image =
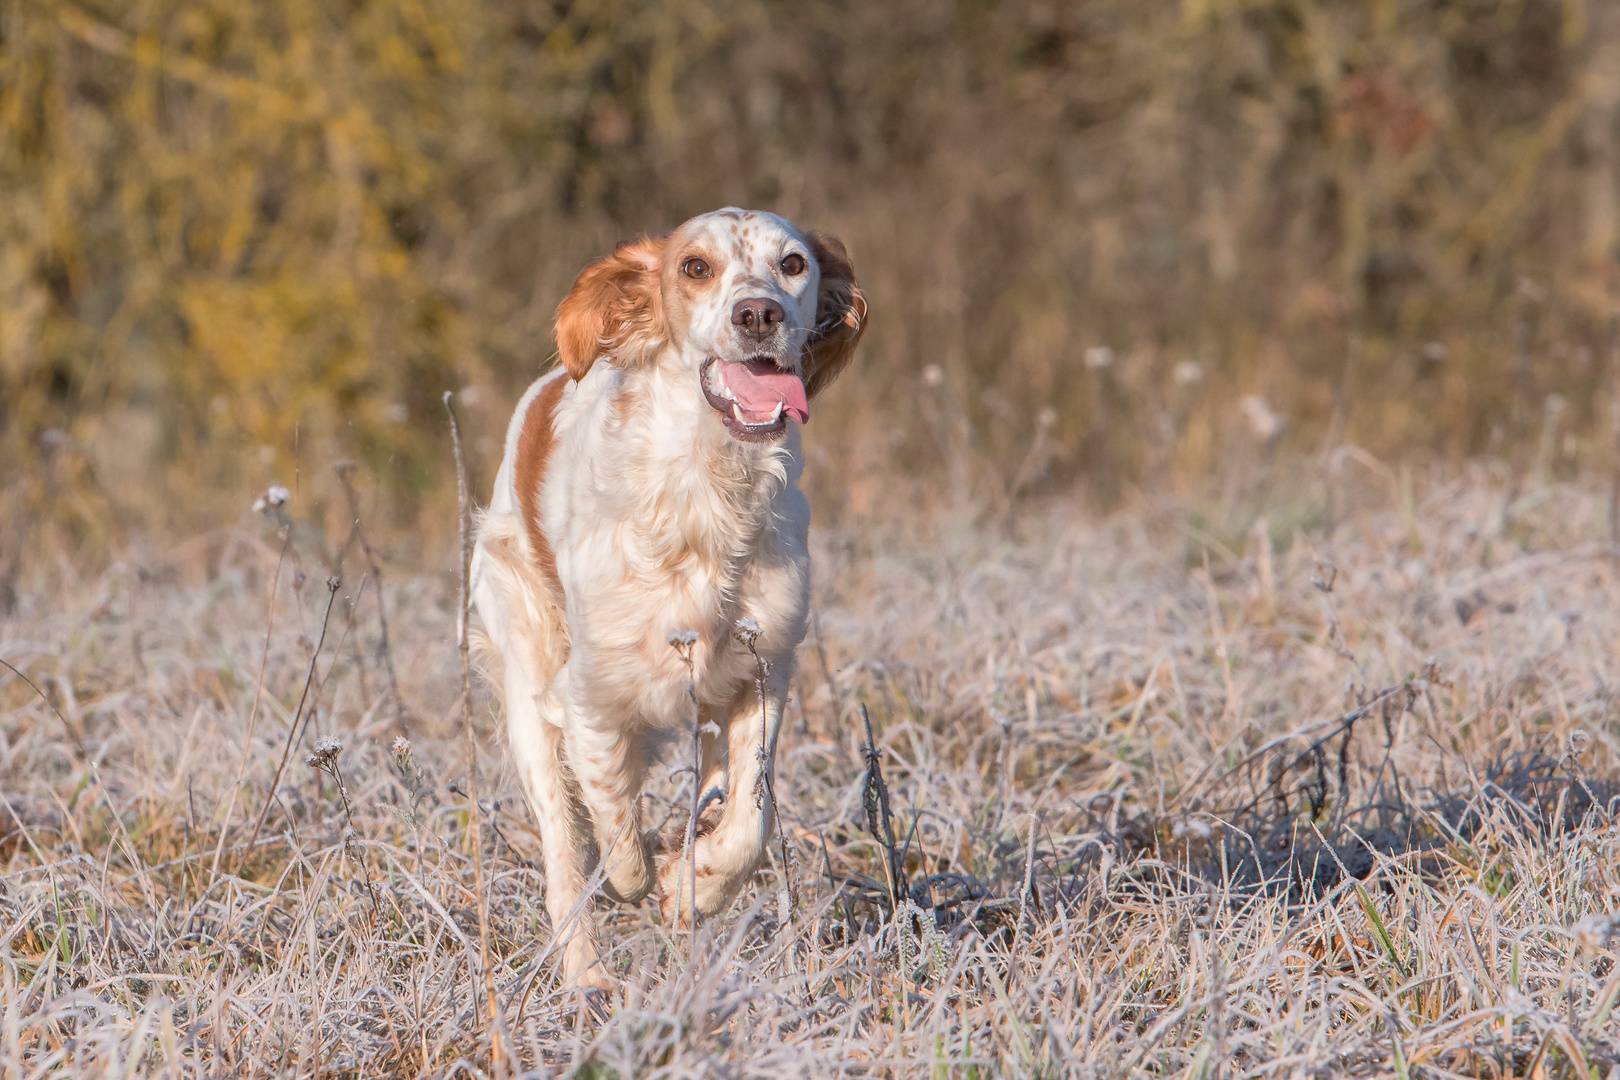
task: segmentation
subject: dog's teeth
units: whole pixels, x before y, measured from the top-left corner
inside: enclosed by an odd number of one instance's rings
[[[747,422],[744,418],[739,405],[734,403],[732,409],[733,416],[738,423],[748,427]]]
[[[775,407],[770,422],[773,423],[777,422],[781,417],[785,404],[779,401]]]

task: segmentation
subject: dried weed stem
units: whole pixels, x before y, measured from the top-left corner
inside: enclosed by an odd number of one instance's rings
[[[449,417],[457,481],[459,540],[459,585],[456,629],[461,683],[460,701],[465,742],[468,812],[475,871],[480,943],[480,957],[486,1004],[492,1060],[497,1076],[504,1075],[504,1030],[499,1013],[490,958],[489,910],[481,838],[481,811],[478,800],[479,783],[473,718],[469,650],[470,573],[472,556],[471,517],[459,422],[452,404],[452,393],[446,390],[442,399]]]

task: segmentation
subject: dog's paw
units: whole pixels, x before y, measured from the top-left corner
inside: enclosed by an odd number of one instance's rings
[[[620,982],[607,967],[590,933],[581,931],[574,934],[567,943],[563,945],[560,966],[563,984],[577,991],[597,991],[611,996],[619,990]]]
[[[612,854],[612,861],[601,889],[604,896],[617,903],[631,905],[639,904],[653,890],[656,880],[655,870],[648,846],[640,835],[636,835],[621,842]]]
[[[725,809],[725,792],[716,786],[710,789],[700,801],[698,819],[694,834],[700,838],[710,834],[719,828]]]
[[[667,928],[676,929],[688,929],[691,925],[693,887],[690,865],[677,851],[662,860],[658,883],[658,900],[661,924]]]
[[[622,982],[599,961],[590,967],[582,971],[571,980],[571,986],[594,1001],[608,1001],[620,993],[622,989]]]
[[[690,860],[671,854],[665,858],[659,872],[659,906],[663,926],[686,930],[692,925],[693,868]],[[730,903],[741,880],[730,882],[709,864],[707,846],[699,843],[696,873],[696,906],[700,920],[721,915]]]
[[[687,930],[692,925],[693,867],[689,858],[683,858],[678,850],[663,858],[659,873],[658,894],[661,921],[665,927]],[[697,907],[700,917],[713,914],[714,878],[699,861],[696,877]]]

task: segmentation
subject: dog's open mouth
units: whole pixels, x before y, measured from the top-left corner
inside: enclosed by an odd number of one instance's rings
[[[710,357],[700,369],[700,382],[706,400],[718,413],[723,424],[733,436],[744,441],[768,441],[785,434],[788,417],[802,424],[809,418],[805,385],[796,373],[780,368],[774,359],[758,357],[739,362],[723,361]]]

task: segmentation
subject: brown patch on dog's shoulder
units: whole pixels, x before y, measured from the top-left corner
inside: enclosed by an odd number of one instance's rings
[[[514,480],[524,528],[531,552],[545,581],[559,603],[564,603],[564,596],[556,565],[555,555],[544,533],[541,523],[540,495],[554,441],[553,418],[567,379],[556,376],[545,384],[529,405],[519,434],[514,465]]]

